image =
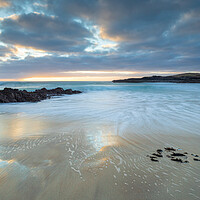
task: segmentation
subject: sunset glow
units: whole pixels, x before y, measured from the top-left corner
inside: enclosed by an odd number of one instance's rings
[[[44,81],[111,81],[115,79],[122,79],[132,77],[139,77],[153,75],[171,75],[179,73],[184,73],[182,72],[143,72],[137,71],[139,72],[131,71],[70,71],[66,72],[61,72],[56,74],[65,74],[68,76],[36,76],[23,78],[18,80],[19,81],[32,81],[37,82]],[[197,73],[199,72],[193,71],[193,73]]]
[[[20,79],[20,81],[33,81],[37,82],[42,81],[110,81],[114,79],[115,78],[117,77],[95,77],[97,76],[91,77],[87,76],[83,76],[81,77],[32,77],[28,78]]]

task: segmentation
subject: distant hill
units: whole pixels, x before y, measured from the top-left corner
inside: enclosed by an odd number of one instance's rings
[[[169,76],[154,76],[138,78],[131,78],[118,80],[114,80],[111,82],[116,83],[124,83],[122,82],[129,83],[135,83],[152,82],[164,82],[181,83],[200,83],[200,73],[182,73],[184,74],[180,74]]]

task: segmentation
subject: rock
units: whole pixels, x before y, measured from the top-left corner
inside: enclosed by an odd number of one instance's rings
[[[153,158],[151,158],[151,161],[155,162],[159,162],[157,159]]]
[[[195,161],[200,161],[200,159],[194,158],[192,159]]]
[[[150,158],[157,159],[157,157],[155,156],[150,156]]]
[[[9,88],[4,88],[4,90],[0,90],[0,103],[4,103],[19,102],[38,102],[52,97],[53,96],[58,96],[66,94],[78,94],[83,92],[75,90],[74,91],[70,89],[65,90],[62,88],[58,87],[58,88],[47,90],[49,89],[43,88],[32,92],[28,92],[25,90],[21,90]]]
[[[179,153],[172,153],[171,156],[187,156],[185,154]]]
[[[176,158],[171,158],[172,161],[174,161],[178,162],[183,163],[182,159]]]
[[[166,147],[165,150],[168,151],[175,151],[177,150],[172,147]]]
[[[157,153],[161,154],[163,151],[164,150],[158,149],[157,148]]]
[[[163,155],[154,153],[152,155],[156,156],[157,157],[163,157]]]
[[[82,92],[76,90],[72,91],[71,89],[69,89],[65,90],[65,93],[68,94],[78,94]]]
[[[199,157],[199,156],[195,154],[190,154],[195,157]]]

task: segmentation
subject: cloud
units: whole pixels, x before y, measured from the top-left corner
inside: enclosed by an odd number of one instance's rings
[[[2,47],[0,56],[4,57],[9,54],[10,60],[1,63],[0,72],[0,76],[5,76],[8,78],[15,75],[19,77],[42,73],[57,74],[58,76],[61,71],[84,70],[110,70],[143,71],[200,71],[199,61],[200,47],[200,14],[200,4],[199,0],[159,0],[94,0],[40,0],[32,2],[31,0],[11,0],[7,1],[9,5],[4,9],[5,16],[1,16],[0,35],[0,39],[6,47]],[[21,50],[22,56],[18,55]]]
[[[94,55],[86,56],[76,56],[66,57],[50,56],[38,57],[34,58],[32,57],[28,57],[24,60],[14,60],[6,63],[0,67],[0,78],[21,78],[39,76],[65,76],[68,71],[127,71],[145,72],[156,71],[168,72],[195,71],[199,71],[199,66],[200,58],[195,56],[196,57],[182,57],[178,55],[175,56],[173,53],[169,54],[158,53],[154,54],[155,53],[149,54],[150,53],[146,54],[137,55],[133,56],[122,55],[92,56]]]
[[[10,3],[8,1],[0,0],[0,8],[2,8],[10,6]]]
[[[7,18],[3,20],[1,25],[2,31],[0,35],[0,40],[7,44],[20,45],[28,47],[33,47],[44,50],[49,51],[59,51],[72,52],[83,51],[89,44],[88,40],[83,39],[87,36],[90,36],[90,32],[85,28],[81,24],[74,21],[68,21],[60,19],[57,17],[50,16],[46,16],[42,14],[34,13],[24,14],[19,16],[15,19]]]

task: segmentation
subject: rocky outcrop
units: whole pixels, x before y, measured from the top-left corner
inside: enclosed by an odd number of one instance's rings
[[[129,83],[135,83],[152,82],[164,82],[181,83],[200,83],[200,73],[183,73],[185,74],[181,74],[170,76],[155,76],[147,77],[137,78],[133,78],[118,80],[114,80],[111,82],[118,83],[124,83],[122,82]]]
[[[58,87],[58,88],[47,90],[49,89],[43,88],[38,90],[32,91],[34,92],[29,92],[25,90],[21,90],[9,88],[5,88],[2,90],[0,90],[0,103],[4,103],[19,102],[38,102],[52,97],[53,96],[58,96],[62,95],[67,94],[69,95],[83,93],[80,91],[68,89],[64,90],[63,88]]]

